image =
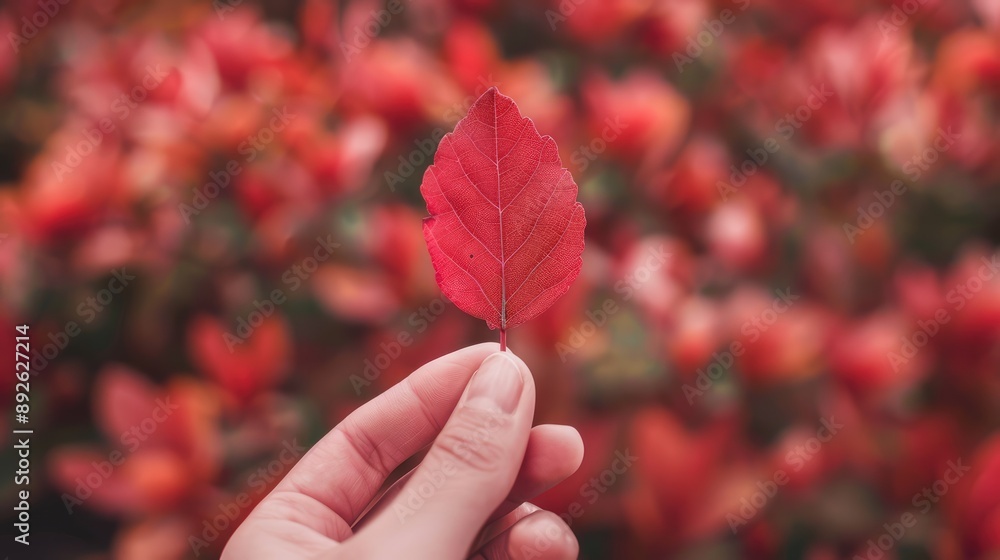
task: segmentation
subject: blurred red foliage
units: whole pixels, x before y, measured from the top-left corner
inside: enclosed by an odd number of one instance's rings
[[[589,219],[582,276],[550,311],[510,333],[509,344],[533,368],[539,392],[537,421],[572,423],[588,447],[580,472],[536,500],[569,520],[587,558],[703,558],[996,557],[1000,550],[1000,10],[995,1],[789,0],[413,0],[397,14],[376,0],[72,2],[47,15],[34,0],[14,0],[0,9],[0,178],[0,355],[11,355],[13,324],[33,326],[32,418],[45,468],[36,480],[40,531],[70,534],[119,559],[195,557],[189,541],[242,492],[255,504],[275,480],[254,478],[290,441],[311,442],[354,409],[434,357],[495,336],[439,295],[421,234],[420,180],[438,142],[483,91],[495,85],[556,142],[576,181]],[[200,557],[219,553],[231,527],[221,529]],[[0,397],[12,403],[14,386],[0,384]],[[956,479],[953,463],[972,467]]]

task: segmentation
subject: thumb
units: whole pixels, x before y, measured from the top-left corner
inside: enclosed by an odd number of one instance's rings
[[[509,493],[522,463],[532,423],[535,395],[532,377],[522,361],[509,352],[498,352],[487,357],[473,376],[462,397],[422,462],[403,489],[373,523],[359,534],[357,540],[372,544],[382,554],[399,546],[400,557],[411,557],[418,549],[422,558],[464,558],[484,524]]]

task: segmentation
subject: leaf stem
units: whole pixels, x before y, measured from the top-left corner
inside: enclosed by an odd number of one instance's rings
[[[504,329],[500,329],[500,351],[506,351],[506,330]]]

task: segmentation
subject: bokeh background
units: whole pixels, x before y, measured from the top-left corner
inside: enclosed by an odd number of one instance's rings
[[[38,558],[176,559],[217,557],[233,527],[288,468],[280,452],[311,443],[351,412],[432,358],[476,342],[497,340],[496,334],[440,298],[421,233],[420,179],[438,141],[485,89],[496,86],[557,143],[578,184],[589,222],[583,272],[568,294],[541,317],[511,332],[509,344],[533,369],[539,392],[537,421],[569,423],[581,430],[587,450],[581,472],[537,501],[570,520],[586,558],[1000,558],[1000,61],[1000,2],[993,0],[521,0],[265,1],[6,0],[0,10],[0,347],[5,371],[12,367],[14,325],[31,324],[32,552]],[[2,476],[4,553],[25,555],[11,544],[15,485]],[[12,411],[1,417],[4,465],[15,464]],[[6,375],[0,397],[13,410],[14,377]]]

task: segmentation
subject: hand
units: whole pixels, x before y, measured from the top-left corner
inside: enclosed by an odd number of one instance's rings
[[[435,560],[539,558],[557,560],[577,557],[578,547],[575,537],[559,516],[524,503],[572,474],[582,461],[583,447],[578,433],[569,426],[541,425],[531,428],[536,397],[532,376],[525,364],[510,352],[499,353],[497,344],[482,344],[451,353],[422,367],[400,383],[355,411],[316,444],[234,532],[223,553],[223,560],[288,559],[351,559],[398,558]],[[387,492],[370,510],[366,510],[389,475],[405,460],[431,443],[425,458],[406,481]]]

